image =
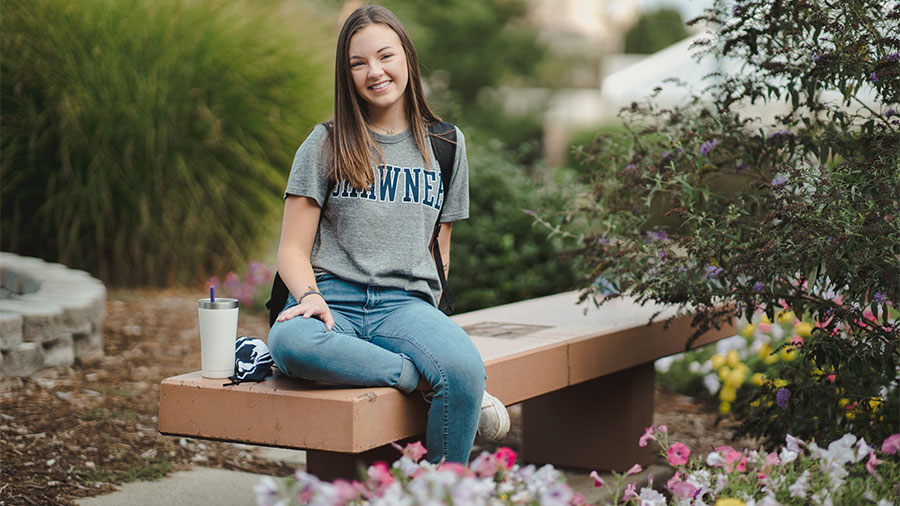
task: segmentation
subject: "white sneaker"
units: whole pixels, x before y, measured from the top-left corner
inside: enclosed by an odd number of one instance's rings
[[[494,441],[498,441],[506,437],[510,428],[510,420],[508,412],[503,403],[498,399],[485,391],[483,397],[480,417],[477,432],[482,437],[488,440]]]

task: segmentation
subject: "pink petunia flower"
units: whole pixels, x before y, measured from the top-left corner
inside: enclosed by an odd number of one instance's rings
[[[368,468],[369,481],[378,491],[390,485],[394,478],[387,464],[382,461],[378,461]]]
[[[627,500],[631,498],[638,498],[636,491],[636,487],[635,483],[631,483],[626,486],[625,492],[624,490],[623,500]]]
[[[421,458],[427,454],[427,450],[421,442],[415,441],[407,444],[404,450],[404,454],[406,455],[415,462],[418,462]]]
[[[725,463],[724,467],[731,473],[735,468],[734,463],[738,462],[737,466],[736,466],[739,471],[746,471],[746,465],[747,457],[742,454],[742,453],[735,450],[729,446],[720,446],[715,448],[716,452],[724,459]]]
[[[340,504],[344,504],[361,499],[364,487],[360,482],[356,481],[350,482],[343,479],[338,479],[333,482],[333,485],[337,496],[336,498]]]
[[[690,482],[681,480],[680,473],[676,473],[676,475],[668,481],[666,487],[674,496],[682,498],[693,498],[694,494],[700,489]]]
[[[881,451],[886,454],[896,454],[900,448],[900,433],[896,433],[887,437],[883,442],[881,447]]]
[[[456,462],[450,462],[446,461],[441,463],[437,466],[437,470],[445,470],[450,471],[461,477],[467,475],[468,469],[464,465]]]
[[[667,433],[667,426],[665,425],[659,425],[657,428],[660,433]]]
[[[639,442],[639,447],[646,447],[650,441],[654,440],[653,434],[655,433],[652,425],[645,429],[644,434],[640,437]]]
[[[688,458],[690,454],[690,449],[685,445],[679,442],[676,442],[671,446],[667,452],[667,457],[669,464],[674,466],[687,464]]]
[[[594,480],[594,487],[597,488],[603,487],[605,485],[605,481],[601,478],[596,470],[594,470],[590,473],[590,477]]]
[[[865,465],[867,471],[871,475],[880,481],[881,477],[875,470],[875,466],[876,466],[884,461],[877,458],[874,451],[869,454],[869,458]]]
[[[780,464],[780,460],[778,456],[775,452],[772,452],[767,455],[766,462],[766,464],[769,466],[777,465]]]
[[[495,454],[498,461],[508,470],[512,468],[517,458],[517,453],[511,449],[507,447],[501,447]]]
[[[639,464],[634,464],[627,472],[626,470],[626,475],[631,475],[639,473],[643,470],[642,466]]]
[[[486,452],[484,452],[474,459],[469,466],[471,470],[481,477],[493,477],[496,475],[499,468],[498,461],[494,456]]]
[[[497,473],[500,468],[499,463],[494,456],[486,452],[485,452],[474,459],[470,465],[469,463],[469,469],[470,469],[483,478],[493,478]]]

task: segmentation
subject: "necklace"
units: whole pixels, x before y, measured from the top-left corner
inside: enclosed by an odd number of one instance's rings
[[[370,125],[382,131],[387,135],[394,135],[396,132],[396,130],[387,128],[377,124],[373,122],[370,122]]]

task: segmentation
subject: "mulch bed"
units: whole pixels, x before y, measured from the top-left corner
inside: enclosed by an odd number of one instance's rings
[[[103,331],[105,357],[90,363],[79,363],[65,370],[47,370],[31,378],[5,378],[0,383],[0,504],[73,504],[73,499],[107,493],[115,489],[114,485],[138,479],[155,479],[173,471],[197,465],[286,477],[295,470],[290,466],[260,458],[252,447],[160,435],[157,431],[160,380],[200,368],[199,332],[197,326],[197,294],[181,290],[116,290],[109,293]],[[693,448],[704,449],[729,441],[732,431],[730,424],[718,424],[711,408],[675,394],[657,391],[656,423],[668,424],[671,436]],[[265,336],[268,328],[265,314],[242,310],[239,323],[239,335]]]

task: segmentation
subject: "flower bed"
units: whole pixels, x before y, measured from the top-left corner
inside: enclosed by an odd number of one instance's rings
[[[636,483],[624,484],[625,478],[643,470],[637,464],[624,474],[615,473],[608,483],[595,471],[591,473],[597,487],[610,487],[610,503],[646,506],[679,505],[748,506],[874,504],[881,506],[896,504],[900,479],[900,434],[893,434],[883,441],[878,450],[850,433],[824,447],[788,436],[779,452],[741,451],[721,445],[702,457],[680,442],[669,443],[666,426],[648,427],[638,443],[642,447],[655,442],[676,473],[659,491],[653,487],[653,476],[649,475],[647,485],[638,489]],[[390,466],[382,461],[369,467],[360,481],[323,481],[302,470],[285,479],[264,478],[256,487],[257,504],[261,506],[317,505],[586,505],[584,497],[572,490],[561,473],[552,466],[516,465],[516,452],[504,447],[494,453],[483,452],[467,466],[455,463],[432,464],[422,459],[426,448],[417,442],[400,449],[402,456]]]
[[[657,381],[682,394],[714,399],[722,416],[733,414],[742,419],[757,418],[765,410],[773,421],[783,414],[788,417],[797,390],[798,376],[803,376],[816,383],[827,387],[828,396],[820,396],[805,426],[839,425],[841,419],[856,430],[886,423],[884,404],[896,396],[896,382],[873,392],[862,385],[840,383],[842,370],[831,367],[820,368],[801,355],[804,344],[816,332],[823,333],[824,324],[799,317],[789,310],[782,310],[771,319],[761,311],[739,324],[739,335],[717,342],[716,346],[682,353],[656,361]],[[871,322],[877,322],[871,310],[866,308],[863,315]],[[792,424],[784,420],[784,432],[791,432]]]

